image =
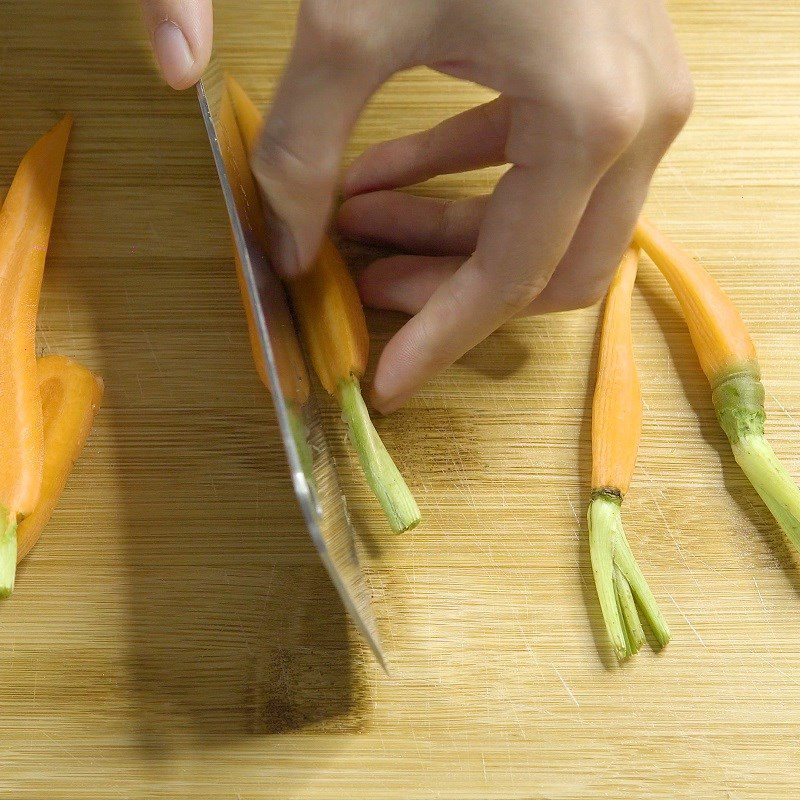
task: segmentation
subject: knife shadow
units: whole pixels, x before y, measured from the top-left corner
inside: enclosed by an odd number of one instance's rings
[[[127,609],[127,652],[119,672],[130,693],[123,723],[133,725],[142,754],[154,761],[166,760],[174,750],[213,749],[240,738],[293,731],[310,726],[323,731],[360,729],[364,715],[364,660],[342,606],[311,543],[295,503],[269,397],[255,377],[236,282],[223,201],[193,92],[178,94],[158,85],[147,50],[138,37],[114,53],[99,48],[94,63],[72,63],[64,40],[76,15],[86,15],[100,41],[118,42],[121,30],[140,31],[133,5],[112,3],[100,15],[88,7],[56,9],[48,31],[54,42],[38,51],[37,72],[14,97],[35,98],[36,108],[75,111],[76,120],[59,201],[59,224],[48,259],[45,289],[91,319],[92,331],[47,328],[47,308],[42,314],[47,349],[89,361],[105,380],[106,392],[96,434],[83,457],[90,461],[94,447],[106,445],[115,483],[114,507],[106,513],[110,530],[119,531]],[[92,71],[103,77],[103,91],[91,90],[84,75]],[[124,63],[127,68],[109,72],[108,63]]]
[[[297,508],[269,398],[254,376],[232,264],[228,260],[214,264],[181,263],[181,297],[172,300],[187,305],[180,322],[158,313],[144,321],[154,354],[176,341],[207,340],[202,287],[214,286],[214,326],[220,328],[218,359],[186,357],[186,367],[169,381],[174,404],[163,405],[163,378],[157,355],[144,361],[139,376],[145,396],[128,408],[126,398],[111,390],[109,399],[116,430],[116,458],[126,533],[130,614],[130,678],[140,717],[140,741],[153,759],[166,756],[170,739],[189,733],[193,746],[216,747],[221,741],[258,734],[276,734],[312,726],[323,730],[359,727],[359,698],[363,696],[344,609],[312,545]],[[116,273],[114,290],[128,294],[143,309],[152,303],[152,290],[130,276],[148,267],[143,264]],[[253,405],[231,392],[208,390],[224,357],[226,374],[253,375],[248,396]],[[123,341],[107,338],[103,350],[110,363],[123,364],[131,355]],[[113,329],[114,323],[99,306],[97,316],[100,330]],[[160,266],[168,271],[175,268],[166,259]],[[227,235],[223,217],[217,226]]]

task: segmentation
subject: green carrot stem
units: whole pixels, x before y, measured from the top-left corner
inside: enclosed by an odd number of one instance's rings
[[[764,436],[745,436],[731,443],[735,459],[774,517],[796,550],[800,551],[800,489],[778,459],[769,443]]]
[[[347,423],[351,442],[356,450],[367,481],[378,499],[394,532],[399,533],[412,529],[418,525],[421,519],[418,506],[400,473],[382,442],[372,422],[362,396],[358,379],[352,377],[339,384],[339,399],[344,419]]]
[[[735,459],[778,523],[795,548],[800,552],[800,489],[779,460],[764,435],[764,390],[759,378],[756,365],[747,365],[741,369],[722,376],[715,384],[712,396],[719,421],[729,439]]]
[[[5,598],[11,595],[14,589],[17,555],[17,524],[16,515],[11,514],[4,507],[0,506],[0,598]]]
[[[617,657],[622,660],[638,652],[645,639],[638,611],[643,614],[660,646],[665,646],[670,638],[669,630],[645,579],[633,556],[622,525],[620,498],[610,492],[600,491],[594,494],[588,510],[590,553],[595,582],[605,626]]]

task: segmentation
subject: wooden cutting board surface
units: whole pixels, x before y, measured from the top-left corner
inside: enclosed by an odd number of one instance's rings
[[[588,400],[598,309],[513,323],[472,352],[379,428],[417,495],[426,521],[414,535],[392,537],[363,484],[333,408],[325,409],[354,520],[360,531],[393,677],[383,677],[349,624],[308,540],[291,495],[270,403],[251,366],[223,206],[193,93],[175,94],[158,84],[132,2],[1,0],[0,5],[0,185],[6,187],[24,150],[66,110],[76,115],[48,264],[40,317],[40,350],[75,356],[105,377],[107,393],[95,430],[43,539],[19,572],[17,591],[0,609],[0,798],[348,798],[791,798],[800,789],[800,564],[738,469],[714,420],[709,393],[674,303],[650,263],[644,262],[634,306],[636,349],[644,391],[645,421],[641,453],[625,513],[631,544],[671,625],[674,640],[661,656],[647,649],[622,669],[614,665],[602,631],[587,554]],[[794,475],[800,475],[800,4],[796,1],[683,2],[669,4],[699,87],[696,114],[654,179],[648,212],[706,264],[737,301],[759,347],[766,384],[770,439]],[[217,3],[217,35],[231,67],[260,103],[268,100],[289,44],[295,6],[292,2],[232,0]],[[376,97],[357,128],[347,158],[374,141],[425,127],[484,98],[483,91],[421,70],[397,78]],[[486,191],[496,172],[439,179],[423,190],[452,196]],[[374,354],[403,321],[399,316],[370,314]]]

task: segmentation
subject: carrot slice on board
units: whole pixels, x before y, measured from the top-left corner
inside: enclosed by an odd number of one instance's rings
[[[39,500],[33,511],[19,523],[17,531],[17,563],[21,561],[37,542],[61,495],[73,465],[82,450],[90,431],[103,394],[103,381],[83,366],[63,356],[51,355],[40,358],[38,362],[38,375],[43,415],[44,443],[44,468]]]
[[[13,590],[17,549],[16,532],[18,517],[32,512],[38,500],[41,486],[44,456],[42,409],[38,388],[35,336],[36,320],[43,273],[65,150],[73,119],[68,115],[42,137],[23,157],[0,211],[0,396],[0,596],[8,596]]]

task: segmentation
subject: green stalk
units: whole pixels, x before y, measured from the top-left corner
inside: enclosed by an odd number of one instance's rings
[[[756,365],[748,365],[744,368],[724,375],[716,383],[712,396],[719,421],[729,439],[735,459],[778,523],[795,548],[800,552],[800,489],[779,460],[764,435],[765,414],[764,409],[764,392]]]
[[[378,499],[394,532],[399,533],[412,529],[420,523],[419,508],[404,480],[382,442],[372,422],[362,396],[358,379],[353,377],[339,383],[339,399],[344,419],[347,423],[351,442],[356,450],[367,481]]]
[[[612,492],[601,490],[593,494],[588,513],[590,552],[593,572],[605,626],[617,657],[622,660],[637,653],[646,640],[639,616],[639,610],[643,614],[660,646],[664,647],[670,639],[670,632],[645,579],[633,556],[622,525],[621,512],[621,498]]]
[[[17,524],[16,515],[11,515],[5,507],[0,506],[0,598],[5,598],[11,595],[14,589],[17,555]]]

